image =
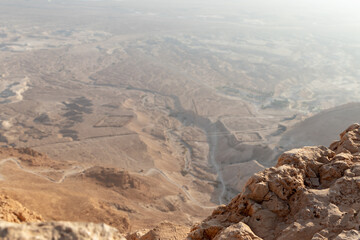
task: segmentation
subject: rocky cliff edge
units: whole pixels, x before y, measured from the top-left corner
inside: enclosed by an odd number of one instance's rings
[[[353,124],[340,135],[340,140],[333,143],[329,148],[322,146],[296,149],[283,153],[279,158],[276,166],[257,173],[249,179],[242,193],[237,196],[226,206],[220,206],[206,219],[201,223],[193,227],[187,238],[194,240],[206,239],[223,240],[244,240],[261,239],[270,240],[275,239],[279,240],[298,239],[304,240],[343,239],[360,239],[360,124]]]

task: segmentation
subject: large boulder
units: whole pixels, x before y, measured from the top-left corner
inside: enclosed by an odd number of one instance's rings
[[[122,236],[121,236],[117,229],[111,227],[105,224],[85,223],[63,222],[30,223],[23,224],[19,224],[7,222],[0,222],[0,238],[4,240],[30,240],[34,239],[41,240],[46,240],[50,239],[55,240],[65,239],[70,240],[86,240],[90,239],[105,240],[127,240]]]

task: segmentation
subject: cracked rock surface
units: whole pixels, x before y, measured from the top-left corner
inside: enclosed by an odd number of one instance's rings
[[[244,239],[248,240],[257,239],[271,240],[275,239],[284,240],[291,239],[312,240],[335,239],[360,239],[360,124],[354,124],[340,134],[340,140],[331,144],[329,148],[322,146],[307,147],[291,150],[282,154],[279,158],[276,166],[257,173],[249,179],[241,194],[237,195],[227,206],[220,206],[206,219],[201,223],[193,227],[187,238],[196,240],[205,239]]]

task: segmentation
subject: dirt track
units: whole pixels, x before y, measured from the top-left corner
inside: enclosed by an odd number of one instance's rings
[[[20,169],[25,172],[36,175],[37,176],[45,179],[49,181],[57,184],[61,183],[69,176],[78,174],[84,172],[84,171],[89,168],[83,168],[78,166],[74,166],[73,168],[66,170],[52,170],[54,169],[49,170],[33,171],[29,169],[23,167],[20,162],[17,158],[11,157],[13,158],[9,158],[3,159],[0,161],[0,166],[6,163],[7,162],[11,162],[15,163],[18,167]],[[47,176],[40,174],[45,172],[63,172],[63,176],[58,180],[55,180]]]

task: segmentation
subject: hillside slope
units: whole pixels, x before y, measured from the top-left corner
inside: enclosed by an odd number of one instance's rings
[[[16,238],[23,239],[40,231],[45,240],[48,235],[57,239],[67,234],[82,239],[92,236],[103,235],[107,239],[149,240],[162,239],[175,240],[184,239],[188,230],[187,225],[177,225],[176,222],[182,222],[180,210],[191,212],[190,205],[186,206],[185,202],[178,205],[171,205],[171,197],[160,197],[161,194],[168,194],[168,188],[157,188],[158,197],[151,196],[152,188],[161,184],[149,178],[122,170],[97,166],[72,168],[72,162],[60,163],[49,159],[45,156],[30,149],[1,149],[2,163],[2,192],[11,196],[0,196],[1,219],[15,223],[0,222],[0,234],[8,239]],[[289,239],[314,240],[337,239],[360,239],[360,124],[353,124],[340,134],[340,140],[331,144],[329,148],[322,146],[305,147],[288,151],[281,155],[275,167],[268,168],[252,176],[247,182],[242,193],[237,196],[227,205],[221,205],[206,219],[192,228],[187,236],[187,240],[262,240],[285,240]],[[73,221],[77,219],[84,221],[104,222],[114,226],[122,232],[132,232],[132,226],[138,229],[153,219],[154,228],[149,228],[131,233],[124,237],[116,230],[103,224],[84,224],[64,222],[52,222],[36,223],[40,221],[49,220],[57,217]],[[161,216],[154,216],[155,211],[172,212],[166,216],[173,218],[168,222],[161,222]],[[122,205],[111,203],[114,196],[129,201]],[[99,193],[87,201],[80,189],[84,192]],[[81,200],[75,207],[69,208],[75,200]],[[53,173],[49,174],[45,169],[51,166]],[[27,182],[35,184],[31,189]],[[56,187],[52,193],[49,186]],[[41,188],[48,190],[41,193]],[[25,222],[36,222],[16,225]],[[85,232],[91,235],[82,236]],[[63,192],[69,196],[61,196]],[[175,219],[176,214],[180,219]]]
[[[0,195],[5,195],[18,202],[26,208],[38,213],[38,215],[25,211],[18,205],[7,199],[0,197],[0,219],[15,222],[24,222],[32,219],[42,221],[63,221],[104,223],[118,229],[122,233],[132,232],[138,229],[152,229],[165,220],[178,224],[189,226],[206,216],[213,208],[206,208],[194,200],[188,190],[177,185],[164,173],[155,169],[150,172],[132,172],[118,168],[107,167],[99,165],[88,165],[71,162],[53,160],[45,155],[28,148],[17,149],[13,148],[0,148]],[[13,206],[11,210],[6,210],[6,206]],[[17,211],[23,211],[22,215]]]
[[[279,145],[284,147],[286,149],[290,149],[304,146],[317,145],[322,145],[326,146],[333,142],[337,138],[338,133],[354,122],[354,119],[360,119],[360,103],[349,103],[325,110],[296,124],[288,129],[282,136]]]

